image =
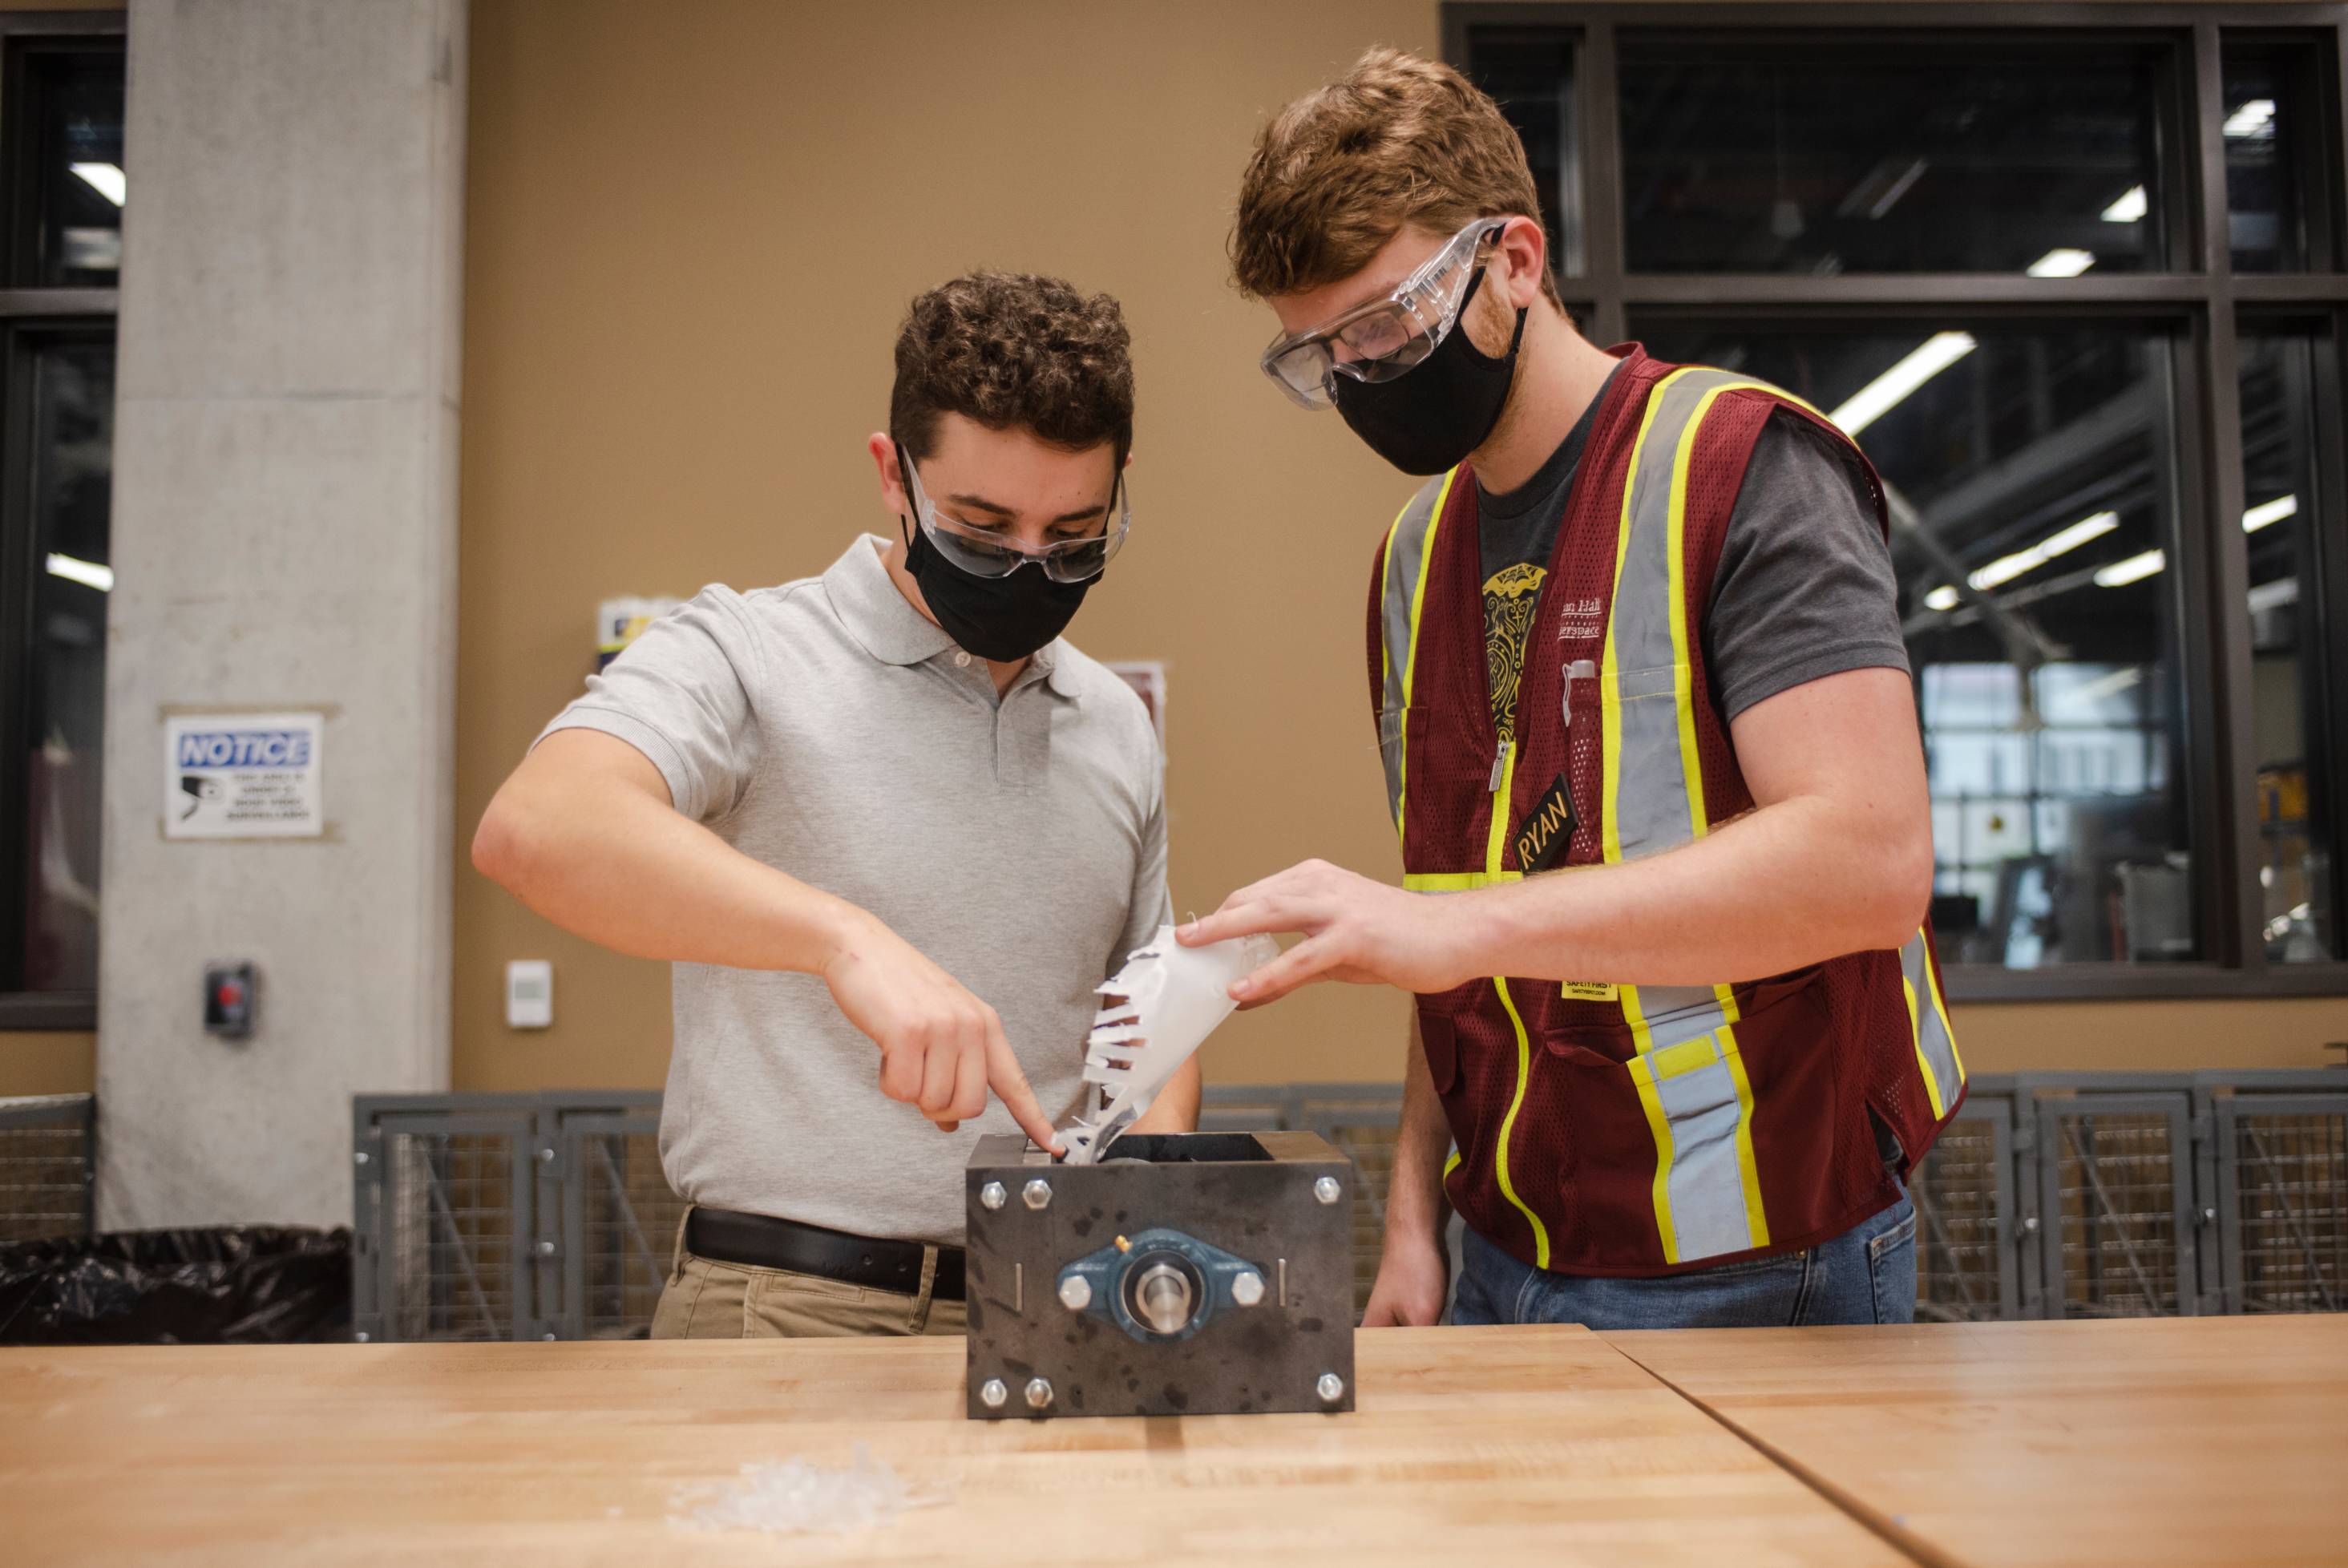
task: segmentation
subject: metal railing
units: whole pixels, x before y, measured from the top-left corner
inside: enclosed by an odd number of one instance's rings
[[[1976,1077],[1963,1109],[1915,1174],[1920,1318],[1947,1320],[2339,1310],[2348,1303],[2348,1071]],[[361,1098],[355,1105],[355,1330],[366,1338],[576,1338],[639,1336],[648,1331],[685,1204],[667,1186],[657,1154],[658,1092],[648,1091]],[[1354,1160],[1358,1173],[1354,1240],[1356,1313],[1365,1305],[1378,1265],[1400,1107],[1400,1088],[1385,1083],[1210,1088],[1200,1118],[1206,1130],[1297,1129],[1319,1132]],[[0,1110],[0,1151],[11,1126]]]
[[[96,1164],[95,1097],[79,1094],[0,1099],[0,1243],[89,1235],[94,1229],[93,1201]]]

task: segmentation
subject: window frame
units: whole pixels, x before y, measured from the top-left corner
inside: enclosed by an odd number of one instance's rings
[[[14,286],[25,244],[23,221],[25,170],[15,158],[20,137],[20,61],[27,51],[124,41],[127,25],[124,12],[0,12],[0,246],[5,249],[6,270],[0,273],[0,665],[16,674],[0,686],[0,882],[11,894],[0,900],[0,949],[8,955],[0,970],[0,985],[9,985],[21,948],[26,847],[25,738],[29,694],[23,679],[31,643],[34,507],[27,451],[30,426],[23,417],[27,341],[64,333],[118,330],[118,288]],[[0,988],[0,1031],[78,1031],[98,1026],[97,991],[43,993]]]
[[[2174,332],[2179,571],[2170,573],[2179,617],[2188,755],[2182,759],[2202,958],[2177,964],[2079,963],[2025,971],[1984,965],[1950,965],[1947,987],[1956,1000],[2013,1001],[2348,995],[2348,960],[2270,964],[2263,946],[2252,710],[2248,542],[2236,520],[2244,509],[2239,343],[2244,322],[2294,324],[2316,335],[2319,484],[2341,479],[2343,333],[2348,333],[2348,4],[2047,4],[1982,8],[1937,0],[1748,4],[1450,0],[1440,5],[1444,58],[1471,75],[1476,34],[1543,35],[1572,50],[1570,97],[1582,165],[1563,177],[1579,187],[1578,269],[1559,276],[1564,294],[1588,303],[1591,340],[1622,342],[1632,310],[1784,321],[1940,315],[2009,325],[2119,316]],[[2158,127],[2168,270],[2061,278],[1978,273],[1769,273],[1630,272],[1625,266],[1618,37],[1652,29],[1719,37],[1822,31],[1989,40],[2019,35],[2130,40],[2170,52]],[[2222,88],[2225,43],[2315,41],[2320,92],[2291,176],[2308,204],[2308,272],[2236,273],[2230,241]],[[2338,836],[2347,830],[2348,671],[2348,540],[2319,546],[2321,590],[2312,645],[2329,661],[2322,703],[2334,759],[2323,795],[2334,840],[2333,932],[2348,932],[2348,879],[2339,874]],[[2336,516],[2343,491],[2323,497]]]

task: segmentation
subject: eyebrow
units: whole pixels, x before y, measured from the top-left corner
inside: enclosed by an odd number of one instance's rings
[[[956,505],[990,513],[1009,520],[1016,517],[1016,511],[1011,508],[973,494],[953,493],[944,498]],[[1096,505],[1060,514],[1049,520],[1053,524],[1085,521],[1106,515],[1106,504]]]

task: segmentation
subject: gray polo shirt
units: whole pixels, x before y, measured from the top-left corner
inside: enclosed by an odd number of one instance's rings
[[[660,769],[675,806],[742,851],[869,911],[995,1008],[1045,1111],[1057,1120],[1079,1105],[1084,1041],[1099,1002],[1093,990],[1168,918],[1161,759],[1147,710],[1120,678],[1061,640],[1040,651],[998,701],[987,666],[913,609],[885,573],[880,538],[864,536],[820,577],[743,593],[714,585],[650,627],[547,728],[592,727],[629,742]],[[819,976],[679,963],[673,966],[675,1037],[659,1140],[667,1180],[688,1201],[883,1237],[959,1243],[963,1237],[962,1171],[978,1135],[1018,1130],[998,1102],[950,1135],[878,1090],[878,1048],[841,1016]]]

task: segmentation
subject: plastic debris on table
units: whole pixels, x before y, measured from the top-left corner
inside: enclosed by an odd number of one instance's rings
[[[828,1469],[797,1457],[780,1462],[744,1463],[736,1481],[681,1486],[671,1497],[670,1524],[711,1531],[754,1530],[778,1533],[844,1533],[891,1523],[906,1509],[940,1505],[948,1501],[946,1492],[916,1493],[889,1463],[874,1461],[866,1444],[857,1443],[853,1464],[846,1469]]]

